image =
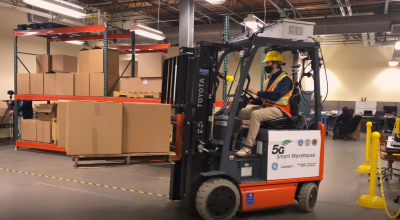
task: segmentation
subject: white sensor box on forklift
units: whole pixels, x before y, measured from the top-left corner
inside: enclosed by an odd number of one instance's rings
[[[276,38],[287,39],[291,39],[295,41],[311,41],[313,40],[308,37],[312,37],[315,24],[315,23],[311,22],[307,22],[288,19],[279,20],[276,24],[266,28],[263,33],[261,33],[257,36],[264,37]]]

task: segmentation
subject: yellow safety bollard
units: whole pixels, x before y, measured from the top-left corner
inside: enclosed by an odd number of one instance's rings
[[[365,162],[365,164],[364,165],[360,165],[357,169],[358,172],[365,173],[370,173],[371,169],[371,165],[370,167],[369,162],[370,158],[369,153],[370,149],[371,131],[372,124],[371,122],[367,122],[366,127],[367,127],[366,144]]]
[[[380,197],[375,195],[376,184],[377,174],[377,161],[379,145],[379,141],[380,135],[377,131],[372,134],[372,143],[371,162],[370,183],[369,189],[369,193],[368,195],[364,195],[359,198],[357,202],[358,205],[369,208],[379,209],[383,209],[386,207],[385,204],[384,200]]]
[[[398,139],[400,136],[400,118],[396,118],[396,129],[397,135],[396,133]]]

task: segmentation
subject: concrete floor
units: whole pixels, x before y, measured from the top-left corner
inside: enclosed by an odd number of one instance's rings
[[[107,220],[178,219],[201,219],[197,216],[189,216],[180,207],[178,202],[171,202],[168,198],[120,190],[56,179],[35,175],[11,172],[0,170],[0,220],[18,220],[22,219],[39,220],[55,219],[60,220]],[[360,196],[368,193],[368,175],[359,173],[354,170],[364,161],[365,135],[357,142],[338,140],[334,141],[328,136],[326,141],[324,181],[320,185],[318,202],[314,212],[306,214],[299,212],[296,206],[273,210],[248,213],[238,213],[235,219],[251,220],[260,219],[289,220],[289,219],[306,220],[326,219],[357,220],[389,219],[386,215],[384,210],[375,210],[360,207],[355,203]],[[152,167],[148,166],[99,169],[74,169],[71,158],[60,153],[23,149],[15,151],[12,143],[0,143],[0,168],[71,179],[105,185],[168,195],[170,169],[166,167]],[[400,193],[400,184],[397,178],[384,184],[388,204],[392,215],[400,206],[392,201]],[[376,186],[376,193],[380,195],[380,190]]]

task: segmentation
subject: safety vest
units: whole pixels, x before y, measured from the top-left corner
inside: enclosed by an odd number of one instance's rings
[[[287,117],[292,117],[292,115],[290,113],[290,107],[289,100],[292,95],[293,89],[294,88],[293,81],[292,82],[292,89],[287,93],[280,99],[276,101],[274,101],[266,99],[262,99],[263,103],[262,107],[269,106],[275,106],[279,108],[289,116]],[[267,88],[269,83],[269,77],[267,80],[264,88],[264,92],[270,92],[275,90],[280,81],[286,77],[290,77],[284,72],[282,72],[275,80],[271,85],[269,88]]]

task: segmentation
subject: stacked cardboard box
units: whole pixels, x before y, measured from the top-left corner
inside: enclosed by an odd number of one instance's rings
[[[170,119],[171,109],[170,105],[160,104],[126,103],[100,102],[70,101],[60,101],[58,107],[58,146],[61,148],[66,148],[67,155],[85,155],[108,154],[134,153],[141,152],[168,152],[169,148],[171,128]]]
[[[52,119],[57,117],[57,104],[39,104],[35,109],[38,119],[27,119],[21,120],[21,139],[28,141],[34,141],[48,143],[52,143]]]
[[[79,66],[79,70],[75,77],[75,96],[104,96],[104,72],[103,59],[104,49],[97,47],[95,47],[91,49],[82,49],[79,53],[78,60]],[[108,74],[107,85],[107,92],[109,95],[114,87],[118,90],[118,86],[117,82],[119,77],[119,52],[110,50],[108,53],[108,65],[107,70]]]
[[[143,92],[141,93],[150,92],[154,92],[156,93],[161,92],[163,65],[164,61],[167,57],[167,54],[163,53],[148,53],[144,54],[139,54],[138,69],[137,75],[135,72],[135,78],[129,77],[131,78],[122,78],[120,81],[120,85],[119,90],[123,92]]]
[[[77,71],[77,58],[72,56],[62,55],[44,55],[36,55],[36,73],[17,73],[17,90],[18,94],[47,95],[74,95],[74,75]]]

